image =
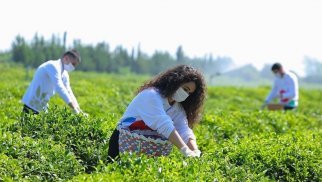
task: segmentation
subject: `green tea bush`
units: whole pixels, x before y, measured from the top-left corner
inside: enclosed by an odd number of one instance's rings
[[[121,154],[120,159],[113,163],[107,163],[108,140],[118,121],[121,117],[128,104],[135,95],[137,88],[149,77],[133,75],[119,75],[73,72],[70,76],[73,90],[82,109],[91,116],[86,117],[72,113],[69,108],[64,108],[65,104],[56,94],[50,101],[49,112],[21,119],[22,103],[20,101],[32,78],[26,79],[23,67],[0,66],[0,72],[2,76],[0,83],[0,181],[134,181],[306,181],[321,181],[322,152],[322,94],[321,90],[300,89],[300,106],[296,111],[280,112],[259,111],[259,108],[269,91],[269,87],[250,88],[218,87],[208,87],[208,93],[201,123],[194,128],[198,145],[204,155],[198,159],[185,158],[175,147],[169,156],[155,158],[144,155],[126,154]]]
[[[64,146],[54,143],[52,140],[44,139],[35,140],[29,137],[22,137],[19,133],[12,134],[7,132],[2,135],[0,139],[0,150],[2,153],[1,157],[5,160],[0,161],[1,166],[4,166],[4,171],[8,171],[8,173],[1,172],[1,178],[4,178],[10,176],[14,179],[25,179],[33,181],[35,180],[39,181],[46,180],[54,181],[58,180],[67,179],[84,171],[83,168],[72,152],[66,151]]]
[[[204,116],[200,126],[198,129],[200,133],[206,133],[207,135],[200,136],[201,141],[208,141],[209,139],[213,139],[220,143],[225,141],[225,139],[242,138],[249,135],[258,134],[269,132],[273,132],[279,134],[290,132],[308,130],[320,130],[320,126],[322,126],[322,118],[309,117],[305,115],[299,113],[289,112],[269,112],[265,111],[247,112],[229,112],[218,112],[215,114],[207,114]]]
[[[314,134],[310,132],[298,132],[279,136],[275,133],[269,133],[262,135],[255,135],[239,140],[229,141],[222,150],[216,155],[220,158],[224,158],[228,159],[230,163],[248,170],[259,174],[262,173],[272,179],[282,181],[318,181],[322,179],[322,168],[321,164],[322,158],[322,146],[321,141],[322,137],[322,133]]]
[[[22,175],[23,169],[20,167],[19,162],[17,159],[13,159],[12,157],[8,157],[8,156],[2,153],[0,155],[0,181],[9,181],[22,179]]]
[[[200,159],[192,159],[181,157],[177,150],[168,157],[150,158],[143,155],[139,156],[126,154],[121,156],[120,160],[113,164],[103,165],[93,174],[89,175],[80,175],[72,179],[72,181],[106,181],[110,180],[133,181],[322,181],[322,168],[321,164],[322,156],[322,146],[321,141],[322,137],[322,133],[316,134],[312,132],[301,132],[285,134],[281,137],[275,133],[271,132],[263,135],[255,135],[237,140],[230,140],[220,146],[212,146],[213,150],[209,152],[206,151]]]
[[[36,115],[25,116],[24,121],[18,121],[8,129],[12,131],[20,132],[23,137],[30,137],[34,139],[48,139],[58,144],[63,144],[66,146],[66,150],[73,153],[80,162],[85,168],[87,173],[93,171],[100,160],[107,161],[108,141],[109,130],[104,130],[104,123],[102,119],[94,118],[90,119],[81,115],[75,115],[65,108],[61,109],[56,107],[48,113],[43,113]]]

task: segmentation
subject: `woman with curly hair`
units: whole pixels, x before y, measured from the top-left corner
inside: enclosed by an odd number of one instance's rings
[[[135,98],[131,101],[122,117],[112,135],[109,142],[109,149],[108,154],[111,159],[115,159],[119,154],[119,147],[122,143],[119,142],[120,129],[125,129],[131,132],[144,131],[146,135],[158,135],[164,138],[177,147],[184,156],[191,157],[200,157],[201,153],[196,143],[196,138],[191,128],[198,123],[205,97],[206,91],[205,82],[202,74],[191,66],[183,65],[179,65],[160,74],[140,87]]]

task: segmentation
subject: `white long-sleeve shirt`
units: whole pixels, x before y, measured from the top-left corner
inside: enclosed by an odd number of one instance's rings
[[[23,97],[22,102],[26,105],[34,110],[39,112],[42,110],[46,110],[48,106],[48,102],[51,97],[57,92],[64,101],[68,104],[72,102],[76,103],[79,108],[78,103],[74,95],[70,86],[69,77],[68,72],[64,70],[62,61],[60,60],[51,60],[44,63],[40,65],[36,71],[32,81]]]
[[[268,103],[275,98],[280,97],[282,96],[280,103],[285,105],[294,107],[298,106],[299,92],[298,80],[295,74],[291,72],[285,72],[285,74],[281,77],[277,77],[275,78],[273,87],[271,91],[264,102]],[[283,101],[285,99],[288,101]]]
[[[152,88],[141,91],[135,98],[134,98],[127,108],[118,125],[122,128],[129,127],[132,123],[136,121],[143,120],[146,125],[160,134],[167,138],[175,128],[183,140],[186,144],[190,139],[196,139],[196,138],[192,130],[189,128],[187,119],[186,114],[183,108],[180,103],[175,102],[172,106],[168,103],[168,99],[162,97],[156,89]]]

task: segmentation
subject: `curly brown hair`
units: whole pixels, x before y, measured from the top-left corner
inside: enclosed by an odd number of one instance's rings
[[[183,84],[191,81],[196,84],[196,90],[191,94],[189,96],[184,102],[180,102],[184,109],[186,113],[188,122],[190,128],[192,128],[199,122],[206,93],[206,86],[203,75],[199,71],[192,67],[187,65],[179,65],[165,71],[149,81],[145,82],[145,84],[138,89],[138,93],[148,88],[156,88],[162,96],[167,98],[172,96],[179,87]]]

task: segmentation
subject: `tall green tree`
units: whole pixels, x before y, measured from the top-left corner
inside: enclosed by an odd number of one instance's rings
[[[31,51],[30,47],[26,42],[24,38],[22,36],[18,35],[15,39],[12,44],[12,59],[14,62],[21,63],[27,66],[29,65],[32,66],[32,60],[33,54]]]
[[[182,46],[180,46],[177,48],[176,55],[176,60],[179,64],[183,64],[185,61],[185,56]]]
[[[140,43],[135,51],[134,47],[130,52],[120,45],[113,50],[111,50],[109,45],[105,42],[101,42],[94,45],[86,45],[81,42],[81,40],[74,40],[72,46],[67,48],[65,47],[66,37],[67,33],[65,31],[63,39],[58,35],[53,34],[49,40],[47,40],[42,36],[41,36],[36,33],[31,41],[27,42],[24,38],[18,35],[12,43],[12,51],[11,49],[12,60],[16,62],[22,63],[27,66],[37,67],[41,64],[46,61],[60,58],[66,49],[74,48],[80,52],[82,59],[82,63],[78,66],[77,70],[117,73],[123,74],[124,73],[131,72],[139,74],[146,74],[155,75],[177,64],[187,64],[192,65],[197,68],[208,74],[213,74],[217,72],[226,70],[232,63],[231,59],[226,57],[217,57],[215,60],[210,54],[203,57],[197,57],[192,59],[186,56],[181,45],[179,46],[176,51],[175,57],[173,57],[167,52],[155,51],[152,56],[150,56],[142,51],[141,52]]]

